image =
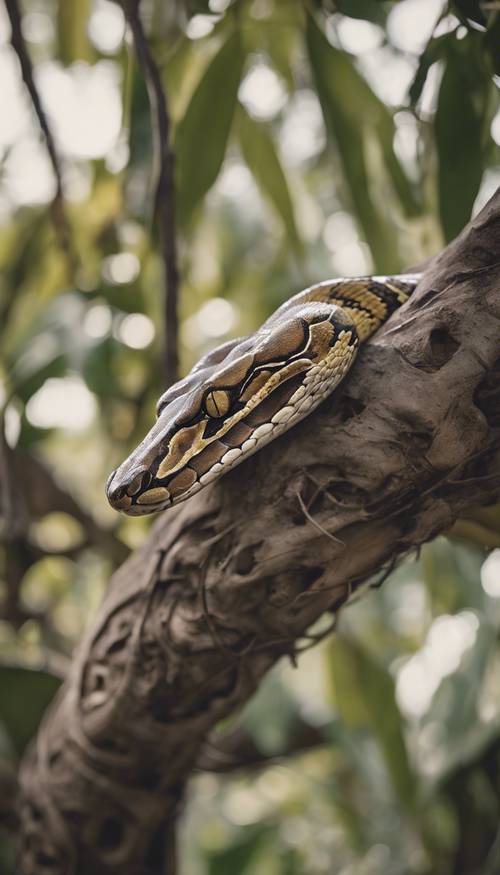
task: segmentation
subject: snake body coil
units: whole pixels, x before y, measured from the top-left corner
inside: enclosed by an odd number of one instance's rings
[[[159,400],[157,421],[141,443],[110,477],[105,490],[111,506],[132,516],[152,513],[184,500],[219,477],[307,415],[339,384],[351,367],[359,347],[412,293],[420,277],[409,274],[390,277],[368,277],[327,281],[304,290],[287,301],[252,335],[225,343],[200,360],[188,375],[169,389]]]

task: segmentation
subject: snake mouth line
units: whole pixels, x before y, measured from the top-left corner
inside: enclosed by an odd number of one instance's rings
[[[276,412],[270,422],[264,423],[253,430],[252,435],[243,442],[240,447],[224,447],[225,451],[224,455],[195,480],[190,487],[180,493],[172,495],[169,492],[169,484],[174,482],[177,476],[182,475],[187,471],[195,473],[189,464],[182,468],[173,478],[152,481],[151,498],[162,489],[163,495],[156,501],[146,501],[148,496],[147,492],[137,497],[139,503],[133,503],[127,508],[121,509],[126,515],[139,516],[155,513],[173,506],[189,498],[211,482],[215,481],[252,455],[262,447],[282,434],[316,408],[332,391],[335,386],[342,378],[344,372],[339,372],[336,381],[332,382],[331,377],[325,368],[315,366],[308,371],[300,386],[293,392],[286,405]]]
[[[418,274],[391,277],[362,277],[326,281],[299,292],[275,312],[254,335],[230,341],[205,356],[185,379],[164,393],[158,421],[132,454],[111,476],[106,488],[109,502],[115,509],[132,516],[152,514],[185,500],[241,462],[302,419],[336,388],[351,367],[358,348],[412,293],[419,280]]]

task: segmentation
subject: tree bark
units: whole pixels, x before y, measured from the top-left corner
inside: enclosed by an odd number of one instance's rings
[[[20,874],[53,875],[171,875],[175,870],[171,838],[187,779],[213,726],[247,701],[269,668],[284,654],[294,659],[308,641],[307,629],[326,610],[334,615],[358,586],[399,557],[448,528],[466,509],[498,500],[500,478],[500,189],[487,206],[441,254],[432,260],[415,295],[364,348],[347,382],[301,424],[188,502],[161,515],[146,543],[115,573],[98,616],[78,651],[70,677],[47,715],[22,768]]]

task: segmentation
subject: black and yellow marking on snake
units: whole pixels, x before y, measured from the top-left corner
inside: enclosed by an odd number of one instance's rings
[[[420,277],[416,274],[390,277],[367,277],[324,282],[300,292],[285,303],[252,335],[223,344],[203,358],[186,377],[168,390],[159,400],[157,421],[141,443],[110,477],[106,489],[109,502],[116,509],[131,515],[150,513],[182,501],[216,479],[302,419],[322,401],[343,379],[354,361],[358,348],[412,293]]]

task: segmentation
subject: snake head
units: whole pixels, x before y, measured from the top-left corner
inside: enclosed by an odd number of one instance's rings
[[[252,336],[226,345],[208,356],[189,375],[166,392],[159,401],[157,421],[141,443],[109,479],[106,487],[107,497],[113,508],[131,515],[142,515],[166,508],[187,498],[220,476],[306,415],[335,385],[329,377],[328,364],[342,345],[348,350],[355,334],[352,323],[344,319],[337,308],[316,303],[307,305],[270,320]],[[316,378],[307,383],[308,373]]]

